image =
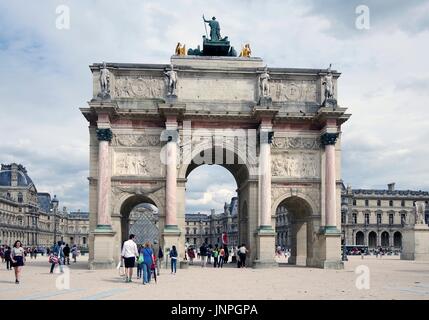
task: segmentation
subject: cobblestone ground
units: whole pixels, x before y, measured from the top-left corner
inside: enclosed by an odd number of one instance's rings
[[[0,299],[26,300],[51,299],[95,300],[102,299],[140,299],[193,300],[210,299],[208,300],[274,299],[429,299],[429,263],[403,261],[396,257],[384,257],[380,259],[370,256],[363,260],[359,257],[350,257],[343,270],[325,270],[312,268],[296,267],[286,265],[272,269],[237,269],[232,265],[228,265],[222,269],[216,269],[209,265],[206,269],[196,265],[178,271],[177,275],[171,275],[164,265],[157,282],[144,286],[134,275],[133,283],[126,283],[117,270],[88,271],[86,258],[81,256],[79,262],[70,266],[70,289],[64,290],[67,283],[59,274],[49,274],[49,265],[46,257],[39,257],[35,260],[28,260],[23,270],[21,284],[15,285],[13,271],[8,271],[5,264],[0,264]],[[362,274],[355,274],[356,268],[361,265],[367,266],[369,271],[369,289],[357,289],[356,281],[361,284],[360,278]]]

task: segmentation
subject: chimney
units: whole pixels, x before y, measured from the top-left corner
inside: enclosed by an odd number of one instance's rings
[[[215,209],[211,209],[210,212],[211,210],[211,215],[214,216],[215,214]]]
[[[395,191],[395,183],[389,183],[388,186],[388,191]]]

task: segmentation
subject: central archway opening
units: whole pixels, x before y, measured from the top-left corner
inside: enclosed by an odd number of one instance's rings
[[[188,165],[185,176],[185,227],[183,231],[185,235],[185,248],[189,261],[194,254],[193,263],[200,263],[199,255],[202,244],[209,248],[209,255],[216,248],[222,248],[226,251],[225,262],[229,263],[236,262],[236,256],[237,248],[243,243],[249,245],[247,211],[247,195],[242,191],[246,189],[245,183],[248,179],[249,175],[246,165],[238,162],[237,155],[231,151],[224,149],[217,150],[213,148],[200,152],[198,158],[205,153],[213,154],[212,162],[206,163],[200,163],[193,161]],[[215,161],[214,156],[215,152],[222,152],[224,161]],[[227,158],[234,159],[233,163],[227,163]],[[212,256],[207,262],[213,264],[214,260]]]
[[[135,241],[138,246],[142,246],[145,242],[149,242],[152,244],[160,243],[159,218],[159,210],[153,201],[147,197],[140,195],[134,195],[124,201],[121,207],[121,211],[122,243],[128,239],[130,234],[135,234]]]

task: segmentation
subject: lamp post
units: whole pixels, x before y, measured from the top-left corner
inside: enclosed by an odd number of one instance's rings
[[[58,204],[59,202],[55,194],[54,197],[51,202],[53,210],[54,216],[54,243],[56,243],[57,229],[57,222],[56,224],[57,216]]]
[[[348,259],[346,249],[346,233],[344,229],[343,232],[343,238],[344,240],[343,244],[343,248],[342,261],[348,261]]]

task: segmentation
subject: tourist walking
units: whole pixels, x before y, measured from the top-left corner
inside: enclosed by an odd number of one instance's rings
[[[51,263],[50,274],[51,272],[52,274],[57,263],[58,264],[60,269],[60,272],[63,273],[63,261],[64,255],[62,247],[62,241],[58,241],[54,246],[54,247],[51,252],[49,259],[49,262]]]
[[[213,249],[212,245],[210,244],[209,243],[207,250],[207,263],[211,265],[211,260]]]
[[[203,243],[200,248],[201,265],[203,267],[207,266],[206,265],[207,253],[207,247],[206,243]]]
[[[240,261],[239,266],[241,268],[245,268],[246,256],[246,255],[248,251],[244,244],[242,244],[238,250],[239,257]]]
[[[7,246],[6,246],[4,254],[4,256],[6,263],[7,270],[12,270],[12,265],[11,252],[11,248]]]
[[[158,277],[160,273],[160,268],[161,268],[164,255],[162,249],[160,245],[158,251],[157,268],[157,273]]]
[[[143,283],[144,285],[150,283],[151,279],[151,269],[153,262],[153,250],[152,250],[150,242],[146,242],[140,252],[140,255],[144,256],[143,257]]]
[[[124,242],[121,255],[124,260],[125,266],[125,272],[126,278],[125,282],[132,282],[132,279],[133,269],[135,266],[135,261],[139,254],[137,247],[137,246],[134,240],[135,236],[134,234],[131,234],[128,240]]]
[[[219,262],[218,266],[219,268],[223,268],[223,266],[225,255],[225,251],[223,247],[221,247],[221,249],[219,251]]]
[[[212,253],[214,261],[213,266],[215,269],[218,265],[219,261],[219,251],[217,243],[214,248]]]
[[[140,244],[138,247],[139,256],[137,260],[137,279],[140,279],[142,276],[143,268],[144,258],[142,250],[142,246]]]
[[[193,261],[195,257],[195,253],[193,248],[191,245],[188,249],[188,256],[190,260],[190,265],[193,265]]]
[[[175,245],[173,245],[171,250],[169,254],[171,262],[171,274],[176,274],[177,267],[177,263],[178,253]]]
[[[70,248],[68,244],[67,243],[63,249],[64,255],[64,266],[65,264],[70,265]]]
[[[229,250],[227,244],[224,244],[223,249],[224,247],[224,259],[223,263],[226,264],[228,263],[229,257]]]
[[[73,257],[73,263],[76,263],[78,251],[76,244],[74,244],[71,249],[72,259]]]
[[[23,248],[22,249],[22,244],[18,239],[14,244],[13,249],[12,247],[11,254],[12,266],[14,267],[15,273],[15,283],[18,284],[20,283],[19,278],[20,280],[20,275],[22,267],[24,266],[25,258],[25,252]]]

